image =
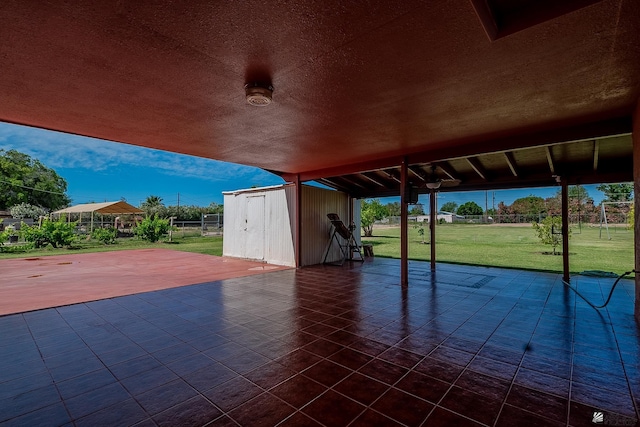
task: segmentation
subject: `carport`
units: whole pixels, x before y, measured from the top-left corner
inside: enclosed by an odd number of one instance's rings
[[[84,204],[79,204],[53,212],[52,214],[59,217],[62,215],[69,215],[69,219],[71,214],[78,214],[80,223],[82,220],[82,213],[89,213],[91,218],[90,227],[90,232],[92,232],[94,228],[94,214],[97,213],[103,215],[133,215],[144,214],[144,211],[129,204],[123,201],[119,201],[115,202],[92,203]]]
[[[313,179],[357,197],[402,195],[404,207],[415,192],[447,191],[446,182],[457,182],[457,190],[633,181],[636,131],[640,91],[637,26],[640,19],[640,6],[633,0],[522,1],[515,5],[499,1],[458,0],[444,6],[412,0],[393,6],[384,2],[348,5],[333,1],[274,5],[255,1],[223,6],[159,4],[44,5],[6,4],[0,8],[4,39],[11,40],[1,52],[6,64],[0,84],[5,99],[0,109],[0,120],[260,167],[297,185]],[[300,232],[294,234],[298,266],[303,245],[321,245],[325,242],[304,241]],[[400,281],[407,282],[406,258]],[[295,214],[296,229],[300,230],[301,215]],[[640,301],[635,316],[640,319]]]
[[[354,197],[400,195],[404,222],[402,260],[396,267],[377,262],[338,270],[318,266],[264,275],[250,281],[225,282],[14,316],[3,324],[15,340],[27,340],[19,353],[4,345],[5,363],[31,366],[26,372],[7,370],[3,380],[14,408],[28,408],[5,419],[34,424],[44,414],[64,422],[118,424],[123,416],[154,424],[376,425],[590,425],[595,416],[624,424],[638,419],[640,333],[634,318],[640,321],[640,274],[615,309],[599,313],[578,303],[556,275],[515,271],[488,272],[480,268],[457,271],[434,265],[413,269],[406,256],[407,205],[420,192],[563,185],[632,181],[640,191],[640,3],[634,0],[508,1],[490,0],[341,2],[336,0],[281,2],[250,0],[238,3],[123,2],[69,3],[4,2],[0,7],[2,62],[0,120],[259,167],[277,174],[294,185],[293,237],[297,267],[304,248],[326,244],[303,236],[302,183],[314,179]],[[635,247],[640,254],[640,198],[636,198]],[[75,350],[72,367],[57,341]]]

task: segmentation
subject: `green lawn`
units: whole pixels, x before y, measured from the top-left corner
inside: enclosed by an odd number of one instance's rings
[[[205,237],[197,236],[187,236],[183,237],[174,235],[173,242],[165,242],[151,243],[135,238],[123,238],[117,239],[117,243],[112,245],[105,245],[99,242],[82,240],[77,243],[73,248],[69,249],[64,248],[56,249],[49,247],[44,249],[32,250],[27,252],[5,253],[0,253],[0,259],[31,257],[37,257],[51,255],[58,255],[95,252],[104,252],[133,249],[139,249],[158,248],[213,255],[222,256],[222,236]]]
[[[532,226],[510,225],[441,224],[436,227],[436,261],[445,262],[553,271],[562,272],[562,257],[543,254],[551,251],[551,247],[541,244],[535,235]],[[583,225],[580,231],[577,226],[573,226],[569,244],[571,273],[577,273],[587,270],[600,270],[620,274],[634,268],[633,231],[620,226],[614,229],[610,227],[611,240],[607,239],[606,230],[603,230],[603,238],[599,239],[599,228]],[[363,237],[363,243],[373,244],[375,256],[400,258],[400,227],[374,227],[374,237]],[[420,244],[422,238],[418,235],[418,229],[409,226],[409,258],[417,260],[430,260],[430,244]],[[428,241],[429,231],[425,223],[425,240]]]

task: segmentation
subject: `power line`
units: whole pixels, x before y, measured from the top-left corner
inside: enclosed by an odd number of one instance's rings
[[[27,186],[13,183],[8,181],[2,180],[0,180],[0,183],[4,183],[8,184],[12,186],[19,187],[36,191],[59,195],[65,195],[65,193],[63,192],[58,192],[47,190],[39,189],[32,187]]]

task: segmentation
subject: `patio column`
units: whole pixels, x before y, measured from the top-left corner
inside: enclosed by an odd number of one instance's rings
[[[400,252],[401,258],[401,286],[408,286],[408,201],[408,170],[407,157],[404,157],[401,166],[401,192],[400,190],[401,198],[401,223],[400,242],[401,248]]]
[[[301,267],[301,252],[302,248],[301,243],[301,228],[302,206],[302,190],[300,178],[300,174],[296,174],[294,183],[295,183],[296,194],[295,201],[296,206],[295,207],[295,259],[297,268]]]
[[[633,119],[633,130],[632,134],[633,144],[633,165],[634,187],[634,246],[635,260],[634,269],[640,272],[640,102],[636,107]],[[640,323],[640,273],[635,273],[635,309],[634,311],[636,320]]]
[[[431,270],[435,272],[436,266],[436,243],[435,236],[436,238],[435,228],[437,219],[436,204],[436,190],[431,190],[429,194],[430,200],[430,225],[429,223],[430,231],[430,262]]]
[[[568,212],[569,208],[568,203],[568,181],[566,177],[561,177],[561,202],[562,238],[562,247],[563,269],[563,278],[566,283],[570,282],[569,265],[569,217]]]

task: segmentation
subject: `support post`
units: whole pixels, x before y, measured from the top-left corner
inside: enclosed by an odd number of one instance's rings
[[[562,226],[562,247],[563,269],[563,280],[568,283],[570,282],[569,265],[569,236],[568,191],[568,181],[566,177],[562,177],[561,182],[561,194],[562,202],[561,200],[562,210],[561,214]]]
[[[302,260],[301,233],[302,204],[302,190],[300,178],[300,174],[296,174],[295,181],[296,194],[295,201],[296,205],[295,210],[295,252],[296,268],[301,268]]]
[[[431,190],[429,195],[430,199],[430,262],[431,270],[435,272],[436,266],[436,227],[435,229],[437,219],[436,200],[436,194],[435,190]]]
[[[408,170],[407,157],[404,157],[401,166],[401,183],[400,187],[401,199],[401,231],[400,235],[401,255],[401,286],[408,286],[408,196]]]
[[[632,135],[633,145],[633,163],[634,185],[634,248],[635,258],[634,269],[640,272],[640,103],[637,103],[633,118],[633,131]],[[634,310],[636,321],[640,323],[640,273],[635,273],[635,308]]]

